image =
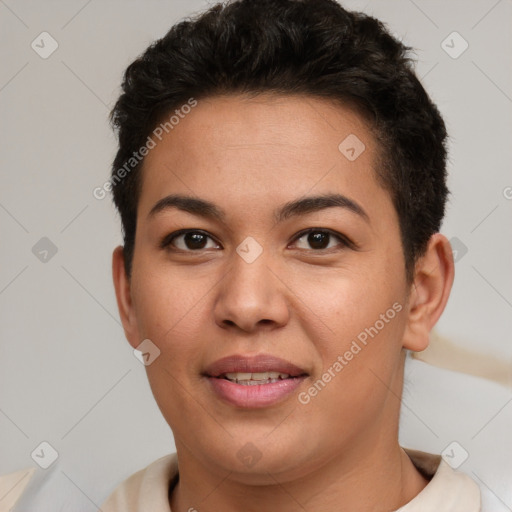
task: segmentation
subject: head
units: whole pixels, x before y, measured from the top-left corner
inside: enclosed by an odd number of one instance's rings
[[[125,334],[134,348],[148,338],[161,352],[147,370],[153,393],[181,448],[211,467],[234,470],[239,478],[264,478],[268,471],[292,478],[306,459],[321,466],[335,453],[365,448],[387,436],[396,436],[405,349],[422,350],[428,345],[428,334],[445,307],[453,278],[453,262],[448,242],[439,232],[446,201],[446,131],[442,118],[415,75],[408,51],[375,18],[347,11],[332,0],[243,0],[215,6],[199,16],[179,23],[128,67],[111,117],[119,136],[119,149],[112,167],[112,191],[123,225],[124,246],[114,252],[114,281]],[[265,354],[288,360],[300,370],[297,387],[283,399],[252,407],[231,403],[212,388],[214,362],[231,355],[255,356]],[[248,467],[238,453],[246,446],[264,452],[260,464]],[[315,435],[305,434],[303,425],[307,421]],[[305,449],[296,454],[297,443]]]

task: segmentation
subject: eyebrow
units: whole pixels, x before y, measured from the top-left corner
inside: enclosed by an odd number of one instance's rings
[[[326,195],[310,196],[297,199],[284,204],[274,212],[274,218],[277,223],[282,222],[292,217],[304,215],[322,210],[327,208],[338,207],[346,209],[359,216],[368,223],[371,223],[369,217],[365,210],[357,203],[351,199],[341,194],[324,194]],[[216,220],[225,223],[226,215],[224,211],[212,202],[206,200],[184,195],[174,194],[165,197],[158,201],[152,208],[147,217],[153,217],[159,213],[173,208],[212,220]]]

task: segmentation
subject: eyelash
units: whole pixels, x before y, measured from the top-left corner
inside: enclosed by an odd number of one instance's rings
[[[172,246],[173,241],[180,236],[192,233],[197,233],[206,236],[220,245],[213,237],[206,232],[198,229],[184,229],[172,233],[164,237],[159,244],[161,249],[165,249],[170,251],[195,253],[196,252],[200,252],[205,249],[190,250],[192,249],[179,249]],[[308,228],[297,233],[293,239],[293,243],[311,233],[319,233],[326,234],[338,239],[343,248],[357,249],[357,245],[343,235],[334,231],[324,228]],[[314,252],[332,251],[333,247],[329,249],[310,249]],[[299,249],[303,251],[308,249]]]

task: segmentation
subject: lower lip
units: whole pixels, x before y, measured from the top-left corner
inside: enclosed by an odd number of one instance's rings
[[[250,408],[259,408],[269,406],[279,402],[292,393],[302,382],[307,377],[303,376],[301,377],[283,379],[277,382],[258,385],[244,385],[221,378],[207,377],[214,391],[220,398],[237,407]]]

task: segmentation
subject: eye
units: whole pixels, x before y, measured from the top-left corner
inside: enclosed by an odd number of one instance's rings
[[[310,229],[303,231],[296,236],[295,243],[299,242],[303,239],[305,239],[305,243],[310,245],[313,249],[318,251],[322,250],[331,249],[336,246],[355,248],[355,245],[346,237],[338,233],[326,229],[310,228]],[[337,240],[339,244],[329,245],[333,238]],[[307,249],[309,247],[301,247]]]
[[[166,248],[170,250],[177,249],[185,252],[189,252],[218,247],[218,244],[205,232],[198,230],[180,230],[164,237],[160,244],[161,249]],[[212,245],[208,246],[208,239],[215,243]]]
[[[220,245],[207,233],[200,230],[184,230],[177,231],[165,236],[159,244],[162,249],[183,251],[184,252],[197,252],[205,249],[220,248]],[[337,246],[341,248],[356,248],[355,244],[342,234],[326,229],[310,228],[299,233],[295,238],[295,244],[299,243],[304,239],[306,240],[301,243],[309,244],[310,247],[298,247],[301,249],[307,249],[311,248],[315,251],[319,251],[331,249]],[[337,240],[338,244],[331,244],[332,240]]]

